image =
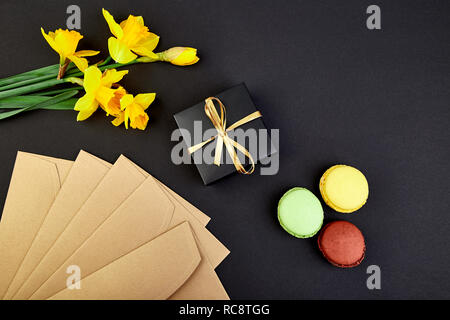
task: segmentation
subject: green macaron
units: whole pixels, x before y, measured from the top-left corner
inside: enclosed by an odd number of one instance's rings
[[[286,192],[279,201],[278,208],[278,219],[281,226],[290,234],[299,238],[308,238],[314,236],[320,229],[323,223],[324,215],[322,206],[318,198],[311,192],[304,188],[296,187]]]

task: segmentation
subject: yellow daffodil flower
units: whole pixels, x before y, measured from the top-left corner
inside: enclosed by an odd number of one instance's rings
[[[83,73],[88,66],[88,61],[84,57],[97,55],[100,51],[86,50],[76,51],[79,41],[84,37],[76,31],[72,31],[59,29],[54,32],[50,32],[46,34],[42,27],[41,32],[45,39],[48,43],[60,56],[60,68],[66,65],[69,62],[66,60],[72,61]],[[63,75],[60,73],[59,77]]]
[[[157,94],[154,93],[148,93],[144,94],[139,94],[134,97],[130,94],[124,95],[120,101],[121,108],[123,112],[113,121],[114,126],[118,126],[124,122],[127,130],[129,126],[129,121],[131,128],[136,129],[145,130],[147,126],[149,119],[148,115],[145,111],[154,100]]]
[[[200,60],[197,56],[197,49],[188,47],[174,47],[169,49],[158,54],[160,60],[172,63],[172,64],[180,66],[186,66],[191,65],[196,63]]]
[[[139,55],[141,56],[157,58],[156,54],[153,52],[159,41],[159,36],[150,32],[148,28],[144,24],[143,17],[130,15],[128,18],[119,24],[117,24],[114,18],[107,10],[103,9],[102,12],[111,32],[116,37],[110,37],[108,40],[108,46],[111,57],[117,62],[123,64],[128,63],[136,59]]]
[[[90,117],[98,108],[100,106],[106,111],[108,115],[118,116],[121,110],[118,106],[116,99],[124,95],[124,89],[120,87],[117,89],[110,88],[116,83],[120,81],[128,72],[127,70],[122,71],[118,71],[114,69],[110,69],[103,73],[99,70],[97,66],[91,66],[85,70],[84,75],[83,86],[86,92],[86,94],[77,101],[74,110],[79,111],[77,118],[78,121],[83,121]]]
[[[123,87],[119,86],[114,92],[114,96],[113,97],[109,102],[107,106],[107,108],[102,107],[107,114],[108,115],[112,115],[116,117],[119,117],[123,112],[121,109],[120,101],[124,95],[125,96],[127,92]]]

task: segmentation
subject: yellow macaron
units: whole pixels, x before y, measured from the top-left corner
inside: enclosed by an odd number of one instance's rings
[[[344,213],[351,213],[361,208],[366,203],[369,193],[369,189],[367,180],[363,173],[357,169],[353,167],[345,165],[334,165],[325,172],[320,180],[319,188],[322,196],[326,204],[336,211]]]

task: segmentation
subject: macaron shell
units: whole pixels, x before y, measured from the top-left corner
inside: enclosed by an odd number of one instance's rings
[[[319,248],[326,259],[333,265],[343,268],[355,267],[361,263],[365,256],[365,252],[366,248],[363,234],[356,226],[349,222],[345,221],[336,221],[327,224],[322,230],[318,238],[318,242]]]
[[[319,188],[322,196],[326,204],[336,211],[344,213],[351,213],[361,208],[366,203],[369,193],[369,189],[367,181],[365,177],[358,169],[344,165],[335,165],[327,170],[323,175],[320,181]]]
[[[311,192],[304,188],[296,187],[286,192],[280,200],[278,206],[278,219],[283,229],[292,235],[299,238],[308,238],[313,236],[321,229],[323,222],[323,209],[319,199]]]

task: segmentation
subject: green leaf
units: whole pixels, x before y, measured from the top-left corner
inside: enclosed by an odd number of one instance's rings
[[[53,80],[49,80],[43,81],[22,87],[12,89],[4,91],[0,91],[0,99],[1,99],[14,96],[22,95],[43,90],[52,87],[56,85],[65,83],[64,79],[59,80],[55,79],[51,79]]]
[[[34,93],[33,95],[36,96],[51,96],[57,94],[58,94],[69,91],[74,90],[74,88],[72,87],[68,88],[54,90],[41,92]]]
[[[44,101],[36,103],[33,105],[19,109],[14,110],[5,112],[4,113],[0,113],[0,120],[3,120],[21,113],[24,112],[33,110],[38,109],[46,108],[48,107],[67,100],[67,99],[71,98],[77,94],[79,90],[73,90],[68,92],[62,93],[53,97],[47,98]]]
[[[0,91],[3,92],[12,89],[27,86],[31,84],[37,83],[57,77],[53,74],[48,74],[46,75],[36,76],[32,76],[32,77],[26,80],[14,82],[14,83],[0,87]]]
[[[25,96],[18,96],[6,98],[0,100],[0,109],[20,109],[46,101],[50,97],[35,95],[27,95]],[[39,109],[54,110],[73,110],[75,104],[78,99],[70,99]],[[74,90],[73,87],[69,89]]]
[[[52,74],[56,77],[58,73],[59,68],[59,64],[55,64],[47,67],[40,68],[26,72],[0,79],[0,86],[5,86],[16,83],[21,81],[25,81],[39,76],[48,75]],[[68,70],[72,68],[73,67],[73,63],[71,63],[68,68]]]

